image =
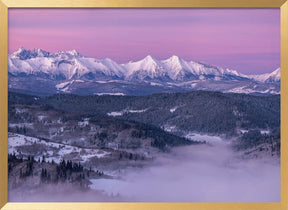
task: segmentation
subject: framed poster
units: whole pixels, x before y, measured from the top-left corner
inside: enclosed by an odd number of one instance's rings
[[[287,208],[287,148],[284,116],[286,112],[285,102],[287,95],[285,86],[287,63],[287,25],[287,1],[211,2],[182,1],[176,3],[168,1],[148,2],[111,2],[77,1],[1,1],[1,148],[1,208],[6,209],[50,209],[139,208],[180,209],[184,208],[209,209],[283,209]]]

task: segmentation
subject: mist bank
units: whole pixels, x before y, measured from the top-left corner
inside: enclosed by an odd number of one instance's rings
[[[103,190],[107,195],[115,196],[120,194],[121,198],[117,201],[142,202],[280,202],[280,168],[279,159],[270,157],[258,159],[243,159],[231,149],[229,143],[217,143],[212,146],[202,145],[174,148],[169,155],[158,157],[155,164],[151,167],[135,170],[135,168],[126,171],[121,180],[103,180],[105,179],[92,180],[93,184],[92,187],[99,190]]]
[[[231,140],[223,140],[220,136],[213,137],[213,136],[194,134],[193,138],[199,139],[205,137],[207,144],[203,144],[177,147],[171,149],[170,152],[158,154],[150,165],[139,167],[135,166],[117,170],[114,174],[114,179],[109,178],[90,178],[91,184],[89,189],[83,191],[79,188],[67,185],[60,184],[56,185],[44,185],[34,189],[24,189],[20,188],[9,190],[9,202],[65,202],[163,202],[280,202],[280,160],[278,156],[265,155],[261,152],[261,158],[244,158],[243,153],[232,149]]]

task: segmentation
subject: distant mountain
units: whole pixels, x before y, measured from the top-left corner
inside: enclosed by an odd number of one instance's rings
[[[194,90],[212,90],[226,92],[230,92],[262,94],[280,94],[280,68],[270,74],[254,75],[245,75],[232,70],[192,61],[186,61],[175,55],[165,60],[158,60],[149,55],[139,61],[133,61],[123,64],[119,64],[108,58],[102,60],[86,57],[82,55],[75,50],[65,52],[61,51],[53,54],[40,49],[28,50],[23,47],[9,55],[9,89],[16,91],[42,93],[51,94],[59,92],[82,94],[120,94],[145,95],[153,93],[166,92],[182,92]]]
[[[280,68],[277,69],[271,73],[262,74],[258,75],[251,75],[249,76],[250,78],[255,80],[256,81],[267,83],[280,83]]]
[[[74,50],[65,52],[59,52],[54,54],[41,50],[37,49],[31,50],[26,50],[25,48],[21,48],[9,56],[9,73],[14,76],[37,76],[52,79],[62,80],[77,79],[81,78],[86,79],[92,79],[104,77],[109,79],[123,77],[123,71],[121,66],[109,59],[99,60],[91,58],[87,58],[83,56]]]

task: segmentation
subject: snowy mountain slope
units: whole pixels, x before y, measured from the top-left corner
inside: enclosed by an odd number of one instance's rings
[[[274,71],[270,73],[263,74],[257,75],[249,75],[250,78],[255,80],[256,81],[263,82],[267,83],[280,82],[280,78],[281,76],[280,72],[280,68],[279,68]]]
[[[75,50],[64,52],[60,52],[53,54],[38,49],[30,50],[26,50],[25,48],[21,48],[9,56],[8,64],[9,68],[9,73],[16,76],[23,75],[21,76],[28,75],[45,76],[53,79],[57,78],[64,79],[73,79],[85,77],[92,79],[96,77],[105,76],[113,78],[122,77],[123,75],[123,68],[119,65],[113,61],[109,59],[99,60],[91,58],[87,58],[81,55]]]
[[[210,90],[226,92],[232,92],[270,94],[276,94],[280,93],[280,68],[269,74],[255,75],[245,75],[232,70],[192,61],[187,61],[175,55],[165,60],[158,60],[149,55],[143,59],[138,61],[133,61],[123,64],[119,64],[108,58],[101,60],[93,58],[89,58],[82,55],[75,50],[65,52],[61,51],[53,54],[40,49],[28,50],[24,48],[20,49],[9,55],[8,63],[9,69],[9,88],[15,90],[22,90],[26,91],[31,89],[39,90],[40,80],[45,86],[44,88],[46,93],[64,92],[69,93],[91,94],[114,93],[131,94],[130,88],[134,89],[132,94],[138,91],[147,93],[167,92],[198,90]],[[247,82],[250,83],[247,87]]]
[[[34,48],[36,49],[31,50],[27,50],[23,47],[20,48],[16,51],[12,53],[9,57],[12,58],[19,58],[21,60],[25,60],[37,57],[49,57],[50,55],[50,53],[40,49]]]
[[[194,79],[198,79],[198,78],[193,70],[193,67],[192,69],[190,64],[177,56],[173,55],[173,56],[163,61],[162,62],[166,69],[170,69],[170,71],[168,73],[169,77],[173,80],[180,81],[184,79],[185,78]]]
[[[176,81],[199,80],[247,80],[249,77],[234,71],[192,61],[188,62],[175,55],[165,60],[159,61],[149,55],[140,61],[125,63],[127,64],[118,64],[110,59],[98,60],[97,59],[84,57],[75,50],[65,52],[61,51],[54,54],[39,49],[27,50],[25,48],[21,48],[9,56],[9,72],[13,75],[25,74],[28,75],[38,75],[45,74],[51,78],[55,78],[55,76],[65,79],[78,79],[86,75],[88,79],[98,79],[99,75],[117,78],[127,80],[139,80],[154,79]]]
[[[138,79],[140,80],[162,78],[168,77],[167,73],[167,69],[165,69],[161,62],[153,58],[152,56],[148,55],[142,60],[135,62],[130,62],[126,64],[122,64],[122,65],[126,70],[126,72],[125,79],[129,80]]]

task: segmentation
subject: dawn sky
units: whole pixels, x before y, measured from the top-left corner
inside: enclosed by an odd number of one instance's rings
[[[173,55],[177,55],[186,60],[200,61],[210,64],[233,69],[243,73],[250,74],[271,72],[280,66],[280,9],[275,9],[9,9],[9,54],[23,46],[28,49],[39,48],[53,53],[57,51],[75,49],[83,55],[100,59],[108,57],[119,63],[124,63],[132,60],[136,61],[142,59],[149,54],[158,59],[165,59]]]

